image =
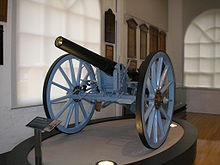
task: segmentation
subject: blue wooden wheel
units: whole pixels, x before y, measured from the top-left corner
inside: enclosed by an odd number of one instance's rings
[[[161,146],[164,142],[168,134],[172,118],[174,106],[175,90],[175,81],[173,68],[170,60],[168,56],[165,52],[160,51],[150,54],[142,64],[140,67],[140,73],[139,77],[137,93],[136,102],[136,123],[139,136],[146,147],[153,148],[155,149]]]
[[[81,60],[70,54],[59,57],[54,63],[53,63],[48,72],[44,83],[43,96],[43,103],[46,115],[49,118],[63,121],[57,127],[59,131],[70,134],[78,132],[83,129],[90,120],[94,112],[95,100],[86,100],[82,97],[89,93],[93,93],[97,91],[95,84],[95,77],[94,72],[90,64],[86,63],[85,61]]]

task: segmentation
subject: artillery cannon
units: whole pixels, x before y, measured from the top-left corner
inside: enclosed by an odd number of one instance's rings
[[[55,42],[55,46],[69,53],[60,57],[53,63],[48,72],[44,83],[43,96],[43,103],[47,117],[49,118],[61,120],[61,124],[57,126],[57,129],[65,133],[69,134],[78,132],[82,130],[90,120],[93,114],[94,110],[99,110],[113,103],[119,104],[125,106],[130,110],[136,114],[136,125],[139,136],[142,142],[146,147],[157,148],[163,144],[167,136],[172,118],[174,106],[175,88],[175,82],[173,68],[170,60],[167,54],[162,51],[158,51],[147,56],[145,60],[141,65],[137,72],[134,73],[138,79],[138,81],[133,81],[130,72],[126,66],[105,58],[62,37],[58,37]]]

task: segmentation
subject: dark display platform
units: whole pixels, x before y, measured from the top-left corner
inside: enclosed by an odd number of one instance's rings
[[[144,147],[139,138],[135,125],[135,119],[112,118],[108,119],[104,119],[92,121],[84,130],[76,134],[70,135],[62,134],[55,130],[50,133],[44,133],[43,136],[42,150],[43,154],[43,161],[44,165],[50,164],[57,165],[55,164],[75,165],[94,165],[97,161],[105,159],[114,161],[119,164],[140,165],[148,164],[159,165],[163,164],[168,165],[189,165],[193,164],[196,153],[197,131],[194,126],[183,120],[177,119],[173,121],[179,126],[171,129],[167,139],[163,145],[159,149],[155,150],[148,149]],[[7,165],[25,165],[34,164],[34,153],[32,150],[34,146],[34,138],[32,137],[17,145],[7,156]]]

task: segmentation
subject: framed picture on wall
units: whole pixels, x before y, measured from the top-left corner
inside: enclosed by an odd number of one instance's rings
[[[147,36],[148,38],[148,27],[144,24],[143,24],[139,26],[140,28],[140,59],[143,59],[143,61],[146,57],[148,53],[147,49],[148,50],[147,44],[148,46],[147,40],[148,40]]]
[[[0,0],[0,21],[7,22],[7,6],[8,0]]]
[[[128,29],[128,35],[127,33],[128,38],[127,43],[127,57],[130,58],[136,58],[136,30],[137,24],[135,20],[133,19],[129,19],[128,21],[127,19]]]
[[[106,45],[105,50],[105,57],[113,61],[114,59],[114,50],[112,45]]]
[[[115,43],[115,16],[112,10],[110,8],[109,10],[105,12],[105,42],[114,43]]]
[[[150,53],[158,50],[158,39],[159,31],[157,27],[151,26],[149,28],[149,49]]]
[[[166,50],[166,33],[162,31],[160,31],[159,34],[159,50],[167,51]]]

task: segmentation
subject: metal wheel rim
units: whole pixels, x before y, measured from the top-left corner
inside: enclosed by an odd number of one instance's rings
[[[63,88],[63,90],[68,90],[69,88],[70,92],[75,87],[77,82],[80,83],[81,77],[80,68],[78,71],[77,76],[75,76],[75,81],[73,77],[74,77],[72,73],[75,73],[73,67],[73,63],[69,61],[75,60],[80,62],[79,63],[79,67],[84,68],[88,71],[88,76],[91,80],[95,82],[95,77],[94,72],[92,68],[89,64],[82,60],[81,60],[70,54],[66,55],[64,55],[59,58],[55,61],[51,67],[48,72],[44,83],[43,98],[43,103],[44,107],[47,117],[56,120],[56,119],[60,120],[60,115],[62,116],[65,111],[69,111],[66,117],[66,120],[61,120],[62,122],[61,124],[57,126],[58,130],[65,133],[74,133],[78,132],[83,129],[90,120],[94,112],[95,101],[89,103],[89,109],[85,110],[85,108],[82,103],[82,100],[77,102],[72,99],[68,97],[68,101],[67,102],[57,114],[56,115],[52,105],[51,101],[56,99],[51,99],[50,94],[51,96],[51,87],[55,85],[54,84],[53,79],[57,72],[59,70],[62,75],[63,75],[65,80],[66,80],[69,87],[61,87],[62,85],[57,88]],[[69,69],[71,74],[71,78],[65,78],[65,72],[62,68],[61,65],[65,63],[65,62],[69,63]],[[79,115],[79,113],[83,114],[84,119],[80,121],[79,118],[75,117],[75,116]],[[74,115],[75,119],[75,123],[71,124],[70,121],[73,116]],[[59,85],[56,84],[55,86]]]

